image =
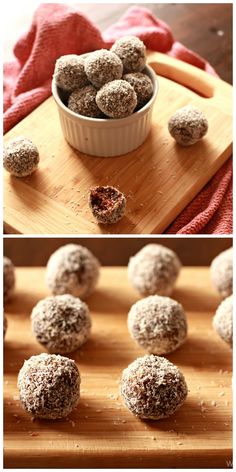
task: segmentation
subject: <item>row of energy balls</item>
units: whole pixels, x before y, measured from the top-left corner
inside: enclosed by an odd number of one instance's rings
[[[19,373],[18,380],[21,401],[24,408],[36,417],[54,419],[64,417],[77,405],[80,394],[80,373],[74,361],[60,355],[73,352],[85,343],[89,337],[92,323],[88,307],[81,299],[87,298],[94,290],[99,277],[100,265],[95,256],[85,247],[73,244],[69,244],[60,248],[52,254],[48,262],[46,272],[46,283],[53,295],[38,302],[31,312],[32,330],[36,338],[51,354],[44,353],[30,358],[24,364]],[[180,407],[187,395],[187,387],[185,379],[179,369],[165,358],[158,356],[167,354],[175,350],[187,339],[187,321],[183,307],[177,302],[169,297],[179,274],[181,263],[177,255],[169,249],[157,244],[150,244],[145,246],[128,262],[128,278],[131,283],[144,298],[135,303],[131,308],[128,315],[128,328],[132,338],[150,354],[137,359],[124,370],[121,379],[121,393],[126,405],[133,414],[141,418],[159,419],[169,416]],[[211,276],[214,285],[224,299],[219,306],[213,319],[213,326],[222,339],[232,346],[232,285],[233,273],[232,248],[218,255],[211,263]],[[7,301],[12,295],[15,283],[14,268],[11,260],[4,258],[4,300]],[[4,317],[4,334],[8,325]]]

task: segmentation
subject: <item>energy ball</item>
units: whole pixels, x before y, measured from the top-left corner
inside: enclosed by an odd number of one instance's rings
[[[146,62],[146,48],[143,42],[138,38],[134,36],[126,36],[117,40],[112,47],[111,50],[113,52],[120,58],[123,64],[124,71],[125,73],[132,72],[140,72],[144,69]]]
[[[137,359],[128,366],[123,372],[121,380],[121,394],[127,407],[134,415],[144,419],[151,419],[156,420],[168,417],[174,413],[183,403],[187,396],[187,385],[184,377],[179,369],[165,358],[152,355],[147,355]]]
[[[126,117],[132,114],[137,105],[137,96],[133,88],[127,81],[123,80],[113,80],[102,87],[97,93],[96,98],[96,102],[101,111],[106,115],[111,118],[117,119]]]
[[[213,327],[222,339],[232,347],[233,347],[233,294],[228,297],[224,299],[221,303],[217,309],[215,315],[213,319]]]
[[[27,412],[31,413],[34,417],[46,419],[57,419],[65,417],[75,408],[78,403],[80,395],[80,374],[74,360],[58,355],[44,353],[31,357],[25,361],[18,375],[18,386],[20,399],[23,407]]]
[[[233,288],[233,248],[229,248],[221,253],[213,259],[210,269],[212,282],[215,287],[223,298],[224,298],[232,294]]]
[[[38,302],[36,306],[34,307],[31,315],[32,323],[32,330],[36,337],[37,341],[43,345],[49,352],[53,353],[64,354],[72,352],[79,348],[86,342],[90,335],[91,327],[91,321],[89,311],[87,305],[78,298],[73,297],[72,295],[64,294],[46,298]]]
[[[89,205],[91,209],[94,216],[99,223],[104,224],[112,224],[117,222],[121,219],[125,212],[126,204],[126,199],[123,193],[117,189],[111,186],[96,186],[90,190],[89,199]]]
[[[125,74],[122,78],[127,81],[134,89],[137,96],[137,108],[141,108],[142,107],[149,101],[152,96],[153,92],[153,85],[151,80],[149,76],[140,72]]]
[[[167,296],[171,294],[176,280],[180,271],[181,263],[176,253],[169,249],[159,244],[148,244],[141,249],[136,255],[130,258],[128,266],[128,279],[136,290],[143,296],[153,295],[157,294]]]
[[[156,295],[141,299],[133,305],[130,310],[128,316],[128,328],[132,338],[142,347],[152,354],[163,355],[172,352],[185,342],[187,334],[187,320],[182,305],[170,298]]]
[[[54,78],[57,86],[62,89],[69,92],[84,87],[90,83],[86,75],[84,67],[84,58],[80,56],[72,54],[73,55],[66,55],[62,56],[56,61],[54,73]]]
[[[38,165],[39,161],[39,153],[37,147],[29,139],[22,137],[18,137],[9,141],[4,145],[3,154],[3,165],[6,171],[15,176],[20,177],[24,177],[32,174],[36,169]]]
[[[5,338],[6,333],[8,325],[8,323],[7,319],[5,315],[5,313],[3,313],[3,338]]]
[[[106,83],[122,77],[123,70],[123,66],[121,61],[118,56],[109,50],[102,49],[93,52],[88,55],[85,59],[85,71],[87,76],[89,80],[95,87],[100,88]]]
[[[15,270],[14,266],[12,262],[9,258],[5,257],[3,259],[3,275],[4,295],[4,302],[8,301],[11,299],[14,292],[15,284]]]
[[[168,122],[168,129],[171,136],[175,139],[177,143],[183,146],[189,146],[194,144],[204,137],[208,130],[208,122],[204,114],[200,110],[195,107],[191,106],[185,106],[174,113]]]
[[[104,115],[98,107],[95,100],[97,92],[97,89],[91,85],[88,85],[80,89],[73,91],[69,97],[68,102],[68,108],[74,112],[82,115],[94,118],[104,118]]]
[[[88,249],[82,246],[74,244],[68,244],[61,247],[52,254],[48,260],[46,274],[46,282],[49,289],[53,295],[68,294],[84,299],[90,295],[94,290],[99,277],[100,267],[100,263]]]
[[[223,340],[230,345],[231,349],[233,346],[233,294],[223,300],[219,306],[213,319],[213,326],[215,330],[222,339]]]

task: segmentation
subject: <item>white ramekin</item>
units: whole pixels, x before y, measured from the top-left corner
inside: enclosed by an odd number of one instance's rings
[[[73,147],[83,153],[94,156],[107,157],[112,157],[122,155],[134,150],[144,142],[150,130],[153,106],[158,92],[158,83],[156,75],[152,68],[146,65],[144,71],[152,80],[154,90],[151,98],[147,104],[140,110],[125,118],[117,119],[99,119],[91,118],[79,115],[68,109],[63,102],[63,92],[56,86],[54,78],[52,82],[52,93],[57,105],[63,134],[68,143]]]

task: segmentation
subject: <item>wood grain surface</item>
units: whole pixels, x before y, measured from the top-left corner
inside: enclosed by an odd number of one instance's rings
[[[205,268],[184,268],[172,296],[183,304],[188,318],[189,328],[188,339],[182,347],[167,357],[178,366],[184,374],[189,388],[188,398],[179,411],[168,419],[157,421],[142,421],[136,418],[125,408],[119,395],[118,384],[122,370],[137,357],[143,355],[144,351],[136,346],[128,335],[126,323],[129,308],[139,297],[126,281],[126,268],[103,268],[99,285],[88,301],[93,321],[92,337],[82,349],[70,356],[77,361],[82,377],[80,404],[67,420],[53,421],[31,421],[31,417],[20,406],[16,384],[18,372],[24,360],[43,351],[32,335],[30,329],[30,312],[38,300],[47,295],[44,283],[45,268],[28,269],[17,269],[17,287],[14,299],[5,308],[9,324],[5,342],[5,368],[4,387],[5,409],[5,468],[109,468],[166,468],[170,467],[209,468],[232,468],[231,397],[231,351],[212,329],[212,317],[220,301],[210,283],[209,270]]]
[[[148,61],[157,73],[160,87],[154,110],[151,130],[145,143],[136,150],[126,155],[114,158],[94,158],[75,151],[65,141],[61,132],[55,102],[51,97],[5,135],[6,140],[22,135],[31,139],[38,146],[41,158],[39,169],[32,176],[22,179],[12,177],[6,172],[4,178],[4,218],[6,231],[16,233],[62,234],[131,233],[141,234],[160,233],[168,226],[209,180],[231,154],[232,150],[232,121],[231,117],[232,97],[232,86],[190,65],[158,53],[150,53]],[[168,133],[167,122],[172,113],[186,104],[191,104],[200,108],[207,116],[209,123],[209,132],[205,138],[194,146],[185,148],[177,145]],[[108,184],[119,188],[127,196],[127,213],[116,225],[98,225],[92,217],[88,204],[89,187],[97,184],[101,185]]]

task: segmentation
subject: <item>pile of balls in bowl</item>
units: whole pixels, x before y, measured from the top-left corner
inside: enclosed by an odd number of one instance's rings
[[[134,36],[126,36],[116,41],[110,50],[102,49],[83,55],[68,55],[62,56],[56,61],[54,73],[54,79],[57,86],[67,94],[66,104],[70,110],[78,114],[93,118],[107,119],[111,118],[116,119],[127,117],[141,108],[149,101],[153,93],[153,85],[149,76],[145,73],[146,57],[146,49],[144,43],[138,38]]]

